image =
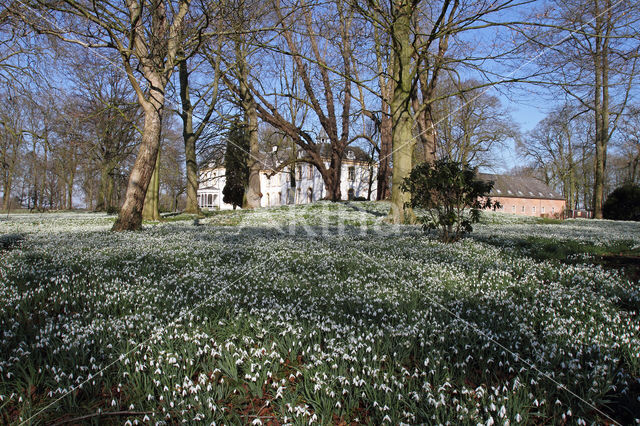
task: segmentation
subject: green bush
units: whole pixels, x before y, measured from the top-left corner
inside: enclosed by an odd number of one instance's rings
[[[426,209],[426,216],[418,218],[423,224],[423,229],[427,232],[431,230],[440,229],[441,233],[441,240],[445,242],[452,242],[460,239],[463,235],[472,231],[472,223],[477,223],[480,218],[480,210],[487,208],[497,209],[500,204],[484,197],[491,191],[494,183],[481,180],[477,178],[475,169],[461,163],[445,159],[429,163],[423,163],[415,167],[404,181],[403,190],[412,194],[410,206],[414,208],[418,207]]]
[[[627,220],[640,221],[640,186],[631,184],[626,184],[617,188],[610,194],[608,196],[603,206],[603,217],[606,219],[621,220]]]

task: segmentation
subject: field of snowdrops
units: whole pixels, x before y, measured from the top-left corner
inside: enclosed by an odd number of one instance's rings
[[[171,424],[182,422],[275,424],[331,423],[528,424],[640,422],[640,292],[633,274],[600,260],[613,253],[637,260],[640,249],[640,224],[580,220],[551,223],[496,213],[487,214],[469,238],[446,246],[414,226],[390,226],[383,221],[389,205],[365,202],[213,213],[204,218],[173,217],[135,233],[110,233],[113,217],[95,214],[14,215],[0,219],[0,424],[144,423]]]

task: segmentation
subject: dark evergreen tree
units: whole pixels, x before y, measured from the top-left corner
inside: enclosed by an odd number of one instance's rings
[[[234,121],[229,131],[227,137],[225,156],[224,161],[226,170],[225,175],[226,181],[223,190],[223,201],[228,204],[232,204],[234,208],[242,206],[245,189],[248,184],[249,174],[248,160],[249,152],[249,140],[248,135],[244,126]]]
[[[631,184],[626,184],[617,188],[610,194],[608,196],[603,206],[603,217],[606,219],[621,220],[627,220],[640,221],[640,186]]]

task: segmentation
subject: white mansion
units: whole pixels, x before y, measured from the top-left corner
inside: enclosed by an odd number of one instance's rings
[[[313,165],[301,162],[295,165],[295,187],[291,187],[291,168],[287,166],[277,173],[270,177],[273,173],[272,169],[263,169],[260,173],[261,196],[261,207],[278,206],[288,204],[305,204],[325,198],[327,193],[321,174]],[[342,162],[341,179],[340,187],[343,200],[358,198],[369,198],[374,200],[376,196],[376,165],[372,165],[366,153],[357,147],[351,147],[346,149],[346,155]],[[225,167],[220,165],[207,167],[200,170],[200,177],[198,193],[198,200],[200,208],[213,209],[233,209],[232,205],[223,202],[223,189],[225,185]],[[324,163],[329,167],[329,160]]]

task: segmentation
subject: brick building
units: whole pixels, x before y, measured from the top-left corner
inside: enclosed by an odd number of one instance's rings
[[[494,182],[494,186],[489,196],[493,201],[498,201],[502,206],[499,211],[507,213],[531,216],[556,217],[561,218],[566,207],[566,203],[563,195],[552,189],[547,185],[537,179],[530,177],[499,175],[479,173],[479,177],[484,180],[489,180]]]

